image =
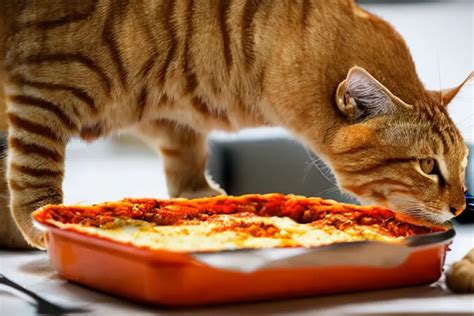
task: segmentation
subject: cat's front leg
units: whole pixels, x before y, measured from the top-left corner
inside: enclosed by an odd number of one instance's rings
[[[198,132],[189,127],[184,126],[168,121],[158,121],[141,126],[138,131],[138,135],[150,146],[161,153],[168,190],[170,197],[177,197],[194,198],[219,195],[226,193],[206,175],[206,166],[208,154],[207,145],[207,135]]]
[[[45,97],[34,97],[26,95],[16,94],[9,97],[7,106],[9,122],[7,179],[10,190],[10,207],[14,220],[27,242],[34,247],[42,248],[46,246],[44,233],[33,226],[32,217],[33,211],[47,204],[61,204],[63,200],[62,184],[64,172],[64,157],[68,134],[77,129],[69,115],[63,108],[52,103]]]
[[[31,247],[24,238],[13,219],[10,209],[9,201],[11,200],[6,177],[6,157],[7,153],[6,146],[1,146],[0,161],[0,249],[6,248],[11,249],[31,249]]]

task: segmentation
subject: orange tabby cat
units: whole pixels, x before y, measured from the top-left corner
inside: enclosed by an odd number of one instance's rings
[[[462,86],[445,92],[429,92],[422,86],[405,43],[389,24],[356,6],[351,0],[318,1],[314,0],[284,1],[258,0],[105,0],[73,1],[55,0],[33,1],[2,0],[1,9],[3,72],[9,127],[8,180],[13,218],[30,245],[44,247],[43,235],[32,227],[31,212],[46,203],[62,203],[65,147],[70,138],[78,135],[88,141],[125,129],[134,132],[162,153],[170,196],[191,197],[223,193],[205,177],[205,167],[207,158],[206,135],[215,128],[230,131],[261,125],[285,127],[322,157],[334,171],[340,186],[363,201],[388,206],[413,221],[442,222],[461,212],[465,206],[463,182],[467,151],[460,134],[448,116],[445,106]],[[17,236],[3,237],[4,243],[18,247],[25,246]]]

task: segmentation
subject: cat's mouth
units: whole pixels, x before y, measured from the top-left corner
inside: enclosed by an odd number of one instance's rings
[[[451,220],[453,216],[450,214],[438,213],[430,212],[426,210],[420,209],[412,210],[414,209],[407,210],[403,210],[396,211],[396,218],[402,221],[412,224],[420,226],[429,227],[436,227],[451,228],[452,226]]]
[[[439,227],[448,228],[452,227],[452,223],[450,221],[454,216],[452,213],[446,210],[442,210],[429,206],[422,202],[408,199],[404,196],[392,196],[391,200],[383,201],[382,203],[378,203],[372,199],[364,197],[358,200],[364,205],[379,205],[388,208],[395,212],[397,219],[414,225],[428,227]]]

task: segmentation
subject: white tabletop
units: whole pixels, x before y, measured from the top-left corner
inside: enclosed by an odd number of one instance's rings
[[[445,288],[444,277],[439,281],[431,285],[389,290],[364,292],[360,293],[275,301],[271,302],[251,303],[245,303],[179,310],[156,307],[143,306],[91,290],[61,279],[51,267],[46,253],[38,251],[25,252],[1,251],[0,256],[0,271],[9,278],[49,300],[67,306],[90,308],[90,315],[113,315],[148,314],[162,315],[171,314],[238,314],[242,313],[265,314],[324,315],[464,315],[474,315],[474,294],[464,295],[453,294]],[[0,285],[0,315],[34,315],[35,311],[34,307],[28,304],[14,291]],[[446,268],[454,261],[460,259],[470,248],[474,247],[474,225],[457,226],[457,234],[447,258]]]

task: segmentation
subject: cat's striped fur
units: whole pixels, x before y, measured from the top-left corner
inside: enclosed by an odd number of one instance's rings
[[[235,130],[245,127],[267,125],[286,127],[324,158],[335,171],[341,186],[364,199],[394,206],[391,202],[406,198],[414,203],[430,206],[425,217],[433,220],[446,219],[450,208],[463,209],[462,161],[466,154],[462,139],[434,93],[426,91],[417,76],[409,52],[400,36],[385,22],[355,6],[351,0],[318,1],[314,0],[277,1],[269,0],[93,0],[76,1],[56,0],[25,1],[3,0],[1,12],[3,71],[9,126],[8,182],[11,193],[11,206],[15,220],[30,244],[43,247],[42,235],[31,227],[31,212],[45,203],[61,203],[65,147],[70,137],[79,136],[86,140],[92,140],[118,130],[130,129],[163,154],[169,190],[172,196],[199,196],[222,192],[205,177],[206,134],[214,129]],[[375,95],[388,97],[386,105],[382,110],[360,109],[371,113],[354,119],[334,102],[336,88],[346,77],[354,86],[371,87],[367,101],[360,97],[360,104],[369,104]],[[417,159],[435,155],[449,175],[443,188],[417,169]],[[400,195],[389,195],[395,187]],[[422,182],[425,191],[416,188]],[[375,81],[366,70],[381,82]]]

